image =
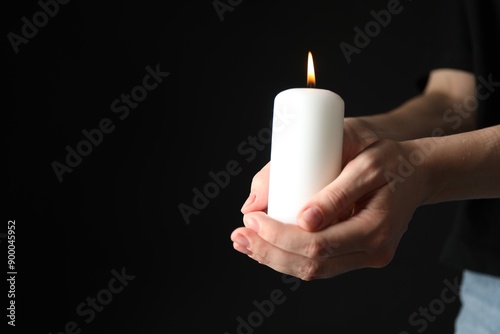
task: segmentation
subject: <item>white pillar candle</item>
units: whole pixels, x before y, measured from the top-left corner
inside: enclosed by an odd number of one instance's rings
[[[340,96],[329,90],[313,88],[293,88],[281,92],[276,96],[274,102],[271,150],[268,207],[268,216],[284,223],[297,224],[297,215],[306,202],[310,198],[335,179],[341,171],[344,112],[344,101]],[[311,52],[309,53],[308,64],[308,87],[315,87],[314,69]]]

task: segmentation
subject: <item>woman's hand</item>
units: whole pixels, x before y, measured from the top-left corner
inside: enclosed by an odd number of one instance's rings
[[[386,140],[376,140],[375,135],[368,130],[362,135],[356,136],[359,124],[346,125],[344,157],[347,162],[340,175],[330,184],[308,201],[298,216],[299,225],[282,224],[266,215],[269,168],[269,163],[253,178],[251,195],[242,209],[245,227],[238,228],[230,235],[235,249],[280,272],[288,274],[307,280],[332,277],[356,269],[368,267],[383,267],[391,261],[401,239],[416,208],[422,203],[423,189],[426,179],[424,166],[414,166],[408,171],[406,165],[401,167],[403,159],[407,164],[410,155],[420,149],[413,141],[401,142]],[[361,149],[369,141],[373,141],[368,147]]]

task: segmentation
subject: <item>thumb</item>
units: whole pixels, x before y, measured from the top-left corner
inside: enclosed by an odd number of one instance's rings
[[[248,198],[242,206],[241,211],[244,214],[255,211],[265,211],[267,208],[268,198],[269,176],[270,161],[253,177],[251,184],[251,189],[250,194]]]
[[[348,163],[339,176],[332,182],[311,198],[304,206],[297,216],[298,223],[301,228],[311,232],[318,231],[340,220],[347,211],[351,212],[354,205],[360,198],[378,188],[385,183],[383,177],[381,178],[379,173],[369,172],[366,162],[363,157],[358,157]]]

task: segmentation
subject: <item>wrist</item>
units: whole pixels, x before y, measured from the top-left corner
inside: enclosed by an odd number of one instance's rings
[[[419,205],[423,205],[432,203],[436,193],[440,187],[443,187],[447,180],[437,175],[442,175],[440,163],[436,159],[436,152],[437,145],[436,138],[429,137],[401,142],[405,149],[406,157],[400,157],[399,173],[409,175],[408,177],[413,177],[415,186],[415,197]]]

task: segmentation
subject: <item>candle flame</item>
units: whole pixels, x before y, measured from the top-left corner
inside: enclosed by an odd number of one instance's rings
[[[309,52],[308,55],[307,75],[307,86],[311,88],[315,87],[316,83],[314,66],[312,54],[313,53]]]

